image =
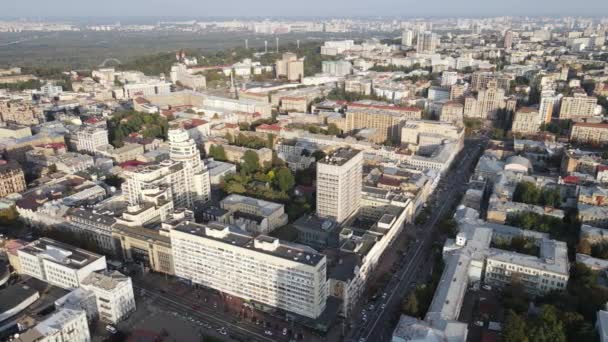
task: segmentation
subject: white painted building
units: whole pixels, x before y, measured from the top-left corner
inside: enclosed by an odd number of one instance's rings
[[[27,245],[17,252],[20,261],[22,273],[65,289],[73,289],[79,287],[84,279],[93,272],[107,269],[105,256],[101,256],[88,251],[84,250],[46,238],[42,238]]]
[[[312,318],[318,318],[325,308],[328,291],[326,277],[326,257],[307,246],[285,243],[269,236],[261,235],[255,238],[239,230],[223,224],[215,223],[205,225],[183,222],[170,231],[173,257],[176,276],[190,281],[243,299]]]
[[[94,293],[97,301],[97,308],[99,315],[99,319],[105,322],[114,324],[122,320],[129,314],[136,310],[136,306],[131,278],[116,271],[111,272],[99,273],[92,273],[82,281],[81,287]]]

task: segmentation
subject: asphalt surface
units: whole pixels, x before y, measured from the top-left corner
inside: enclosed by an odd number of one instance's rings
[[[472,164],[477,158],[482,142],[475,140],[466,143],[460,157],[456,159],[456,165],[447,173],[443,177],[434,195],[430,197],[428,203],[431,215],[425,223],[415,228],[416,242],[413,247],[405,253],[402,260],[407,260],[394,275],[383,291],[387,294],[385,299],[380,298],[371,310],[366,311],[366,320],[363,319],[363,311],[359,314],[350,333],[346,339],[348,341],[372,341],[377,342],[390,341],[394,327],[394,322],[392,318],[398,315],[402,301],[407,293],[411,283],[417,283],[421,271],[425,275],[429,273],[422,269],[428,263],[428,256],[433,243],[432,236],[436,225],[455,204],[460,197],[458,195],[464,192],[469,178]]]

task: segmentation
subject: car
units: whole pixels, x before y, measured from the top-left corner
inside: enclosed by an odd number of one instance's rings
[[[362,319],[363,322],[366,322],[367,321],[367,317],[365,316],[363,316]]]
[[[282,332],[283,336],[286,336],[287,334],[287,328],[283,328]]]
[[[492,289],[493,288],[489,285],[483,285],[482,288],[487,291],[491,291]]]
[[[385,292],[382,294],[382,298],[385,299],[387,297],[387,293]]]
[[[483,321],[475,321],[474,324],[479,327],[483,327],[484,325]]]
[[[365,337],[364,339],[363,337],[359,339],[359,342],[365,342]]]
[[[263,334],[269,335],[267,336],[272,336],[273,335],[272,331],[268,330],[267,330],[263,332],[265,333]]]
[[[118,332],[116,328],[114,326],[110,325],[106,325],[105,329],[107,329],[105,330],[112,334],[116,334]]]
[[[222,335],[227,335],[227,331],[225,330],[221,330],[218,332]]]
[[[386,308],[386,304],[382,304],[381,307],[382,311],[383,310]]]
[[[261,321],[260,320],[256,320],[256,325],[260,325],[261,323]]]

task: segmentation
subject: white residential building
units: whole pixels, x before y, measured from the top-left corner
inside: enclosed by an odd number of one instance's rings
[[[90,333],[86,314],[84,310],[77,310],[66,308],[62,308],[55,312],[32,328],[26,331],[13,341],[16,342],[87,342],[91,341]]]
[[[345,76],[351,74],[352,70],[352,64],[347,61],[342,60],[338,61],[322,61],[322,73],[327,74],[333,76]]]
[[[127,84],[123,86],[123,98],[130,99],[141,96],[163,95],[171,93],[171,83],[161,80],[151,80],[145,83],[133,83]]]
[[[170,72],[170,78],[172,83],[176,84],[179,82],[182,86],[196,90],[202,90],[206,88],[206,80],[205,76],[201,75],[193,75],[189,70],[185,64],[178,63],[180,64],[173,65]]]
[[[99,317],[102,321],[114,324],[122,320],[129,314],[136,310],[136,306],[131,278],[120,273],[116,271],[112,272],[98,273],[92,273],[82,281],[81,287],[94,293],[96,298]]]
[[[46,238],[42,238],[27,245],[18,251],[18,256],[20,261],[22,273],[65,289],[73,289],[79,287],[84,279],[92,273],[106,269],[106,257]]]
[[[82,152],[95,153],[98,147],[109,144],[108,132],[107,129],[98,127],[85,127],[78,130],[76,133],[71,135],[71,143],[76,150],[77,151]]]
[[[209,173],[202,160],[198,149],[194,140],[189,135],[187,131],[183,129],[170,129],[168,135],[170,151],[170,159],[182,163],[186,174],[186,188],[190,191],[187,191],[188,201],[190,203],[189,207],[193,207],[194,202],[207,202],[210,198],[210,184]]]
[[[330,218],[340,223],[358,211],[361,199],[362,179],[362,155],[361,151],[348,148],[341,148],[330,154],[324,159],[317,162],[317,216],[325,218]]]
[[[311,318],[318,318],[325,308],[328,291],[326,277],[326,257],[307,246],[284,243],[275,238],[263,235],[254,238],[238,229],[234,229],[227,225],[215,223],[205,225],[183,222],[170,231],[171,243],[176,276],[219,291],[251,301]]]

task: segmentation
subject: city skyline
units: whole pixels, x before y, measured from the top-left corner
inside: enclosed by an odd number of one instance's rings
[[[276,0],[256,2],[237,1],[209,3],[190,0],[175,0],[169,8],[163,2],[156,0],[149,1],[135,0],[127,3],[111,0],[101,3],[77,3],[67,0],[60,0],[50,3],[39,0],[26,0],[4,4],[5,17],[156,17],[266,17],[361,17],[385,16],[396,17],[427,16],[439,17],[476,16],[569,16],[588,15],[597,16],[608,9],[608,3],[600,0],[586,0],[574,3],[564,2],[560,4],[547,0],[532,2],[521,0],[488,3],[477,0],[466,0],[458,2],[450,2],[444,1],[440,4],[422,3],[413,1],[379,0],[371,9],[368,3],[340,0],[327,3],[316,1],[301,3],[283,3]]]

